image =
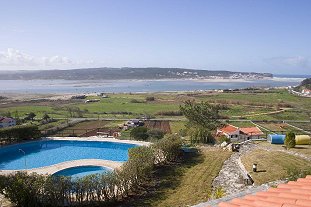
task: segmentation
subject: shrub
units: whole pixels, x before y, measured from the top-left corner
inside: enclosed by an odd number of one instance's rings
[[[130,102],[131,103],[144,103],[144,101],[139,100],[135,99],[131,99]]]
[[[37,126],[29,125],[25,125],[27,126],[18,126],[0,129],[0,139],[3,139],[9,141],[17,141],[34,139],[42,137],[41,136],[41,132],[39,131]]]
[[[291,131],[289,132],[287,132],[284,142],[284,143],[286,147],[286,149],[294,148],[296,144],[295,139],[295,133]]]
[[[160,111],[156,113],[156,115],[167,116],[182,116],[182,112],[180,111]]]
[[[131,137],[137,140],[143,140],[141,141],[147,140],[149,136],[147,132],[149,130],[145,127],[135,127],[137,128],[133,128],[130,133],[130,137]]]
[[[151,129],[147,131],[148,137],[152,139],[158,139],[156,140],[161,139],[163,138],[165,133],[161,130],[157,129]]]
[[[146,97],[146,101],[155,101],[155,97],[151,96],[150,97]]]
[[[220,143],[220,144],[224,142],[230,143],[231,142],[230,138],[229,138],[224,135],[223,135],[218,139],[218,143]]]
[[[305,175],[311,175],[311,169],[310,167],[306,169],[301,169],[290,167],[291,168],[287,168],[287,172],[288,178],[290,181],[295,181],[299,178],[303,178],[307,176]]]
[[[159,163],[163,163],[177,161],[181,154],[181,151],[182,141],[179,136],[175,135],[170,135],[160,140],[153,146],[156,152],[156,162]]]

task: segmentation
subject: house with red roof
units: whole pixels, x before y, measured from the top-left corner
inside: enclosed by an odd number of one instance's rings
[[[242,127],[244,128],[240,128],[240,135],[242,139],[247,140],[254,139],[258,139],[263,135],[265,134],[257,127]]]
[[[219,137],[224,135],[225,136],[231,140],[238,140],[240,135],[240,130],[239,128],[229,124],[230,125],[223,126],[225,127],[219,128],[217,129],[216,136],[220,136]]]
[[[221,128],[218,128],[216,134],[216,136],[223,136],[223,135],[230,139],[232,141],[244,141],[254,139],[259,139],[264,133],[257,127],[242,127],[240,128],[229,124]]]
[[[0,128],[4,128],[14,126],[16,126],[16,120],[10,117],[0,117]]]

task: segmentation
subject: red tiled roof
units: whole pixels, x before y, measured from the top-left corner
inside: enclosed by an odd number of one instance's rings
[[[228,202],[223,202],[218,204],[218,207],[311,207],[311,175],[309,175],[305,178],[301,178],[296,181],[291,181],[286,184],[281,184],[276,188],[271,188],[267,191],[263,192],[259,192],[254,195],[247,195],[241,198],[236,198]]]
[[[238,130],[238,128],[232,125],[226,125],[226,126],[218,130],[224,133],[228,133],[226,134],[231,133],[232,133]]]
[[[240,131],[245,134],[247,135],[251,135],[255,136],[258,135],[263,135],[264,133],[257,127],[242,127],[244,128],[240,128]]]

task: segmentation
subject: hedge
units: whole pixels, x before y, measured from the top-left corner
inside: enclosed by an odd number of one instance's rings
[[[13,142],[25,140],[36,139],[41,137],[41,133],[38,128],[37,126],[30,125],[27,125],[23,126],[19,126],[4,128],[0,129],[0,141],[11,142]]]

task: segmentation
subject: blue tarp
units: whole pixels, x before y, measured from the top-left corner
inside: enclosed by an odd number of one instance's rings
[[[285,136],[286,135],[278,134],[269,134],[268,139],[271,143],[272,144],[284,144]]]

